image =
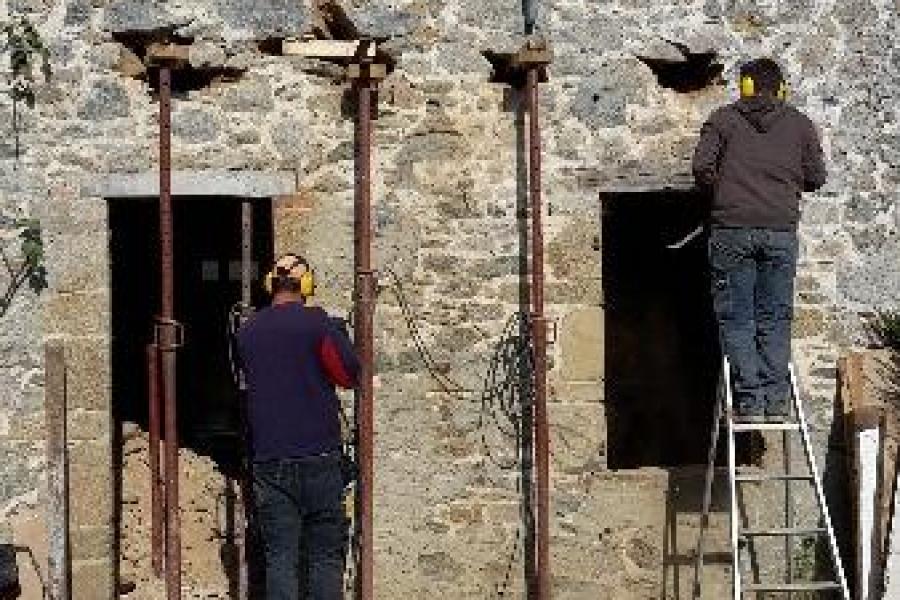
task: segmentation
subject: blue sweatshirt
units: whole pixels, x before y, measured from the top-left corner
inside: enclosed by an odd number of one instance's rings
[[[347,335],[322,309],[293,302],[270,306],[255,313],[238,331],[238,349],[247,384],[248,412],[253,456],[256,461],[309,456],[339,449],[341,445],[339,406],[335,385],[349,388],[356,387],[360,366]]]

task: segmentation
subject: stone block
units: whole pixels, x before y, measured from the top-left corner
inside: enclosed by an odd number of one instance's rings
[[[57,293],[85,292],[104,288],[108,286],[109,270],[109,252],[107,236],[102,233],[79,233],[51,235],[45,238],[45,264],[48,270],[48,282],[50,289]]]
[[[77,410],[71,411],[68,417],[68,435],[70,440],[77,441],[89,441],[98,439],[108,435],[112,425],[110,412],[104,411],[75,409]]]
[[[43,234],[48,242],[53,235],[80,233],[78,234],[96,233],[102,237],[106,236],[106,220],[107,212],[105,203],[99,198],[80,196],[78,187],[68,181],[64,181],[56,184],[50,184],[46,189],[41,191],[42,200],[35,203],[33,215],[40,221]]]
[[[80,26],[86,24],[90,19],[92,8],[90,0],[70,0],[67,4],[64,20],[64,24],[68,26]]]
[[[69,478],[71,521],[73,527],[111,528],[112,524],[113,489],[112,478],[112,455],[108,429],[107,441],[80,441],[71,443],[69,448],[70,474]],[[73,559],[81,558],[77,549],[73,548]]]
[[[604,316],[601,307],[581,308],[573,311],[564,317],[560,333],[562,377],[567,381],[600,381],[604,374]]]
[[[557,279],[595,279],[600,277],[600,252],[596,249],[598,236],[600,235],[600,224],[597,219],[580,216],[563,226],[559,232],[552,237],[547,248],[547,261],[553,275]]]
[[[254,170],[236,171],[224,169],[198,169],[172,171],[172,193],[176,196],[231,196],[249,198],[268,198],[283,194],[293,193],[296,188],[296,177],[293,171],[268,171]],[[105,210],[104,198],[141,198],[159,196],[159,175],[156,170],[138,173],[117,173],[85,182],[81,192],[84,202]]]
[[[316,196],[308,191],[299,191],[293,194],[287,194],[275,197],[273,206],[274,210],[283,215],[284,211],[299,211],[299,213],[308,212],[314,209],[316,205]],[[295,214],[295,218],[302,218],[302,214]]]
[[[93,83],[81,100],[77,112],[78,117],[90,121],[105,121],[110,119],[121,118],[129,116],[131,111],[131,102],[128,91],[120,84],[113,80],[101,80]]]
[[[424,3],[411,2],[408,0],[400,2],[385,2],[377,0],[372,2],[360,3],[352,3],[347,15],[362,35],[374,38],[391,38],[408,35],[416,28],[422,24],[427,15],[427,10]]]
[[[43,311],[45,330],[47,334],[60,334],[76,336],[108,336],[110,325],[109,294],[108,290],[94,290],[92,291],[55,293],[47,291],[43,304]]]
[[[271,85],[267,79],[255,77],[246,77],[225,89],[219,103],[223,111],[238,113],[266,113],[274,109],[274,99]]]
[[[549,401],[565,404],[589,404],[602,402],[604,395],[604,381],[575,382],[565,381],[558,370],[550,374],[549,383]]]
[[[112,556],[112,529],[107,527],[78,527],[70,530],[70,545],[72,549],[73,555],[77,555],[78,560],[111,560]]]
[[[66,347],[68,407],[72,410],[80,409],[105,412],[110,410],[111,394],[111,368],[108,341],[101,339],[71,339],[64,342]]]
[[[257,39],[268,37],[281,37],[298,36],[308,31],[312,26],[312,17],[309,0],[219,0],[216,4],[220,15],[225,24],[232,29],[243,33],[242,38]]]
[[[222,67],[225,65],[227,57],[224,49],[220,44],[204,40],[199,40],[190,45],[189,50],[189,62],[192,67],[197,68]]]
[[[111,560],[102,560],[74,561],[71,568],[72,586],[71,593],[73,600],[106,600],[114,597],[113,580],[114,569]]]
[[[221,134],[221,125],[217,116],[212,112],[198,108],[176,108],[172,116],[172,135],[184,142],[190,144],[196,144],[215,141]]]
[[[550,423],[553,472],[567,474],[582,474],[601,470],[605,463],[606,432],[605,413],[602,403],[592,404],[552,404],[550,411]]]
[[[167,26],[173,19],[160,4],[142,2],[133,0],[116,0],[106,7],[104,18],[104,27],[108,30],[114,32],[125,32],[152,31]]]

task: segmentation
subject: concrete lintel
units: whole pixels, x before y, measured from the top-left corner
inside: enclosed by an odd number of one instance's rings
[[[599,194],[601,199],[607,196],[613,196],[627,194],[635,194],[659,192],[668,192],[683,193],[696,191],[696,187],[692,180],[686,179],[674,178],[670,180],[658,180],[632,181],[626,180],[621,183],[606,182],[606,184],[602,185]]]
[[[174,196],[229,196],[247,198],[267,198],[291,194],[296,191],[296,177],[293,171],[270,171],[192,170],[172,171],[172,192]],[[129,174],[112,174],[101,177],[84,185],[82,189],[82,196],[109,198],[138,198],[155,197],[159,195],[159,173],[154,171]]]

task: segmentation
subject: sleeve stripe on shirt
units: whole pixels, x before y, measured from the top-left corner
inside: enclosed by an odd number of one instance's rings
[[[321,341],[319,347],[319,354],[326,373],[331,382],[343,388],[350,388],[354,387],[354,380],[348,372],[344,365],[337,347],[333,340],[326,336]]]

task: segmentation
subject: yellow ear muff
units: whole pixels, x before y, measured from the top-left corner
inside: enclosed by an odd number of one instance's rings
[[[749,76],[745,76],[740,79],[740,84],[739,84],[741,96],[746,98],[751,97],[755,95],[755,84],[753,78]]]
[[[300,294],[306,299],[315,295],[315,279],[313,270],[309,269],[303,273],[300,278]]]
[[[782,101],[786,101],[788,96],[788,87],[786,82],[782,81],[779,86],[777,94],[778,99]]]

